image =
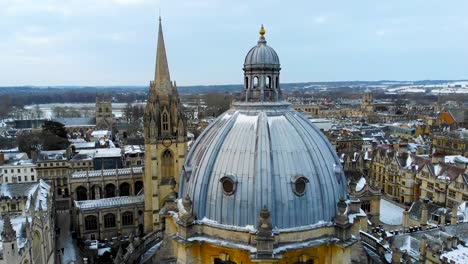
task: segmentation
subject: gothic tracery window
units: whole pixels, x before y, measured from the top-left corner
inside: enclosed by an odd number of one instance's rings
[[[162,130],[164,131],[168,131],[169,129],[169,118],[166,112],[165,111],[162,115]]]
[[[172,177],[174,176],[173,169],[173,158],[172,154],[169,150],[165,150],[162,155],[161,163],[162,163],[161,169],[162,177]]]
[[[133,225],[133,213],[128,211],[129,212],[124,212],[122,215],[122,225],[124,226]]]

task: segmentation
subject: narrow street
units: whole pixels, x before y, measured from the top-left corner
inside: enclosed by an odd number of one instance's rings
[[[75,240],[72,239],[70,228],[71,215],[68,210],[57,210],[57,221],[56,225],[60,230],[60,234],[57,239],[56,246],[56,250],[61,250],[63,247],[64,252],[57,255],[57,259],[56,263],[61,264],[75,264],[73,263],[81,264],[83,263],[82,259],[79,255],[79,251]]]

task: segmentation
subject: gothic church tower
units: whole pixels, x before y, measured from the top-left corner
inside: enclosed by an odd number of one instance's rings
[[[154,80],[150,82],[148,101],[147,101],[144,118],[145,152],[144,191],[145,198],[144,229],[145,233],[149,233],[157,229],[160,223],[159,211],[167,200],[174,197],[176,195],[174,190],[177,190],[180,172],[187,152],[187,134],[185,121],[182,115],[180,102],[175,82],[171,83],[161,23],[161,18],[159,18],[159,26],[157,50],[155,73]]]

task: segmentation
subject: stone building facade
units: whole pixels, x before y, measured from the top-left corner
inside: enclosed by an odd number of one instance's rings
[[[53,201],[54,197],[54,193],[50,185],[42,180],[35,183],[16,183],[6,184],[1,188],[2,204],[4,199],[9,199],[14,200],[18,197],[22,197],[20,206],[21,211],[2,212],[1,235],[0,244],[1,242],[0,261],[1,264],[55,264],[56,251],[55,248],[55,210]]]
[[[109,239],[123,235],[137,234],[141,234],[143,230],[143,195],[140,194],[143,190],[143,168],[141,167],[119,169],[75,172],[70,175],[70,183],[71,195],[73,206],[73,218],[75,230],[81,239],[98,239],[100,240]]]

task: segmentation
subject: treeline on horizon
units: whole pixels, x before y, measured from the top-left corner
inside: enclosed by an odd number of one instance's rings
[[[101,94],[111,95],[114,102],[125,103],[131,103],[139,101],[145,101],[147,98],[148,86],[52,86],[48,87],[34,86],[0,86],[0,104],[4,103],[14,107],[22,107],[28,105],[56,103],[92,103],[96,101],[96,95]],[[434,84],[439,84],[454,81],[444,80],[397,81],[387,80],[379,81],[353,81],[319,82],[282,83],[281,86],[284,93],[295,93],[302,90],[307,86],[324,86],[333,87],[333,93],[345,94],[358,92],[364,89],[368,86],[393,83],[397,86],[407,83],[415,85]],[[240,92],[242,88],[242,84],[234,84],[230,85],[211,85],[181,86],[177,88],[181,95],[202,94],[217,92],[235,94]],[[390,95],[386,96],[382,94],[383,98],[399,97],[399,95]]]

